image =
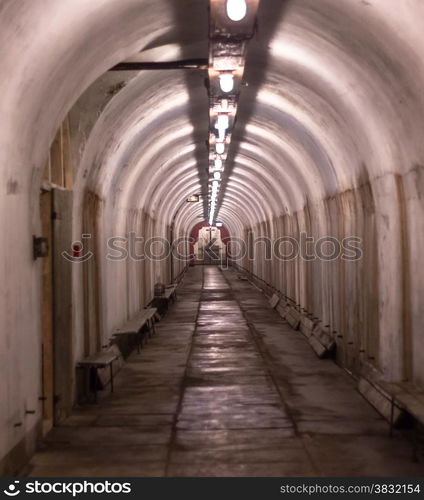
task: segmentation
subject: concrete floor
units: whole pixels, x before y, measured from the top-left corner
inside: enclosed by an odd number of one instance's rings
[[[95,476],[100,477],[179,476],[423,476],[424,465],[413,463],[411,444],[401,436],[389,437],[387,424],[357,392],[354,381],[330,360],[319,360],[299,332],[294,332],[270,307],[265,297],[249,283],[238,279],[234,271],[221,271],[215,267],[196,267],[187,274],[177,302],[157,328],[157,334],[141,352],[132,354],[117,377],[115,394],[104,392],[98,405],[89,405],[73,414],[62,427],[54,429],[24,473],[31,476]]]

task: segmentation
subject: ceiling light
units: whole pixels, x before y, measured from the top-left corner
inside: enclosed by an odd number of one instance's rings
[[[220,180],[221,178],[221,173],[219,172],[215,172],[214,175],[214,179],[216,180]]]
[[[222,91],[226,93],[227,93],[231,92],[234,88],[234,77],[232,73],[222,73],[219,78],[220,78],[220,86]]]
[[[235,22],[241,21],[246,17],[247,11],[247,7],[246,0],[227,0],[227,14],[230,19]]]
[[[219,154],[224,154],[225,150],[225,144],[222,142],[217,142],[216,145],[216,153]]]
[[[228,114],[222,113],[223,114],[219,114],[217,120],[216,124],[216,128],[219,130],[227,130],[229,126],[229,119]]]
[[[199,202],[200,198],[200,195],[192,195],[188,197],[186,201],[189,203],[194,203]]]
[[[223,142],[225,139],[226,130],[229,128],[229,118],[227,114],[219,114],[216,122],[215,127],[218,131],[219,135],[218,140],[218,142]]]
[[[222,160],[219,158],[217,158],[214,163],[215,169],[219,169],[218,170],[222,168],[223,164]]]

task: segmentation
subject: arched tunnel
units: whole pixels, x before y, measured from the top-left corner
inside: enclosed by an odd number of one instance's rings
[[[424,248],[424,3],[420,0],[11,0],[0,0],[0,166],[4,183],[0,198],[2,298],[0,316],[0,469],[1,475],[48,476],[421,476],[421,434],[424,421],[424,266],[420,266],[420,248]]]

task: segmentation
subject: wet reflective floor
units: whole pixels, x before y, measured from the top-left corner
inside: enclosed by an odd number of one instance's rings
[[[221,271],[217,266],[193,267],[186,276],[176,303],[157,327],[157,334],[139,354],[133,353],[117,376],[115,393],[103,393],[98,405],[88,405],[76,411],[62,427],[54,429],[24,473],[34,476],[94,476],[98,477],[177,476],[423,476],[424,465],[412,462],[412,445],[400,434],[390,439],[387,424],[356,390],[354,381],[330,360],[319,360],[301,334],[292,330],[269,305],[265,296],[248,282],[240,280],[234,270]]]

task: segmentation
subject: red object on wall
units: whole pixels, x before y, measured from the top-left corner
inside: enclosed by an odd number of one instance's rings
[[[73,253],[73,257],[78,258],[80,258],[82,254],[82,245],[77,243],[74,243],[72,247]]]

